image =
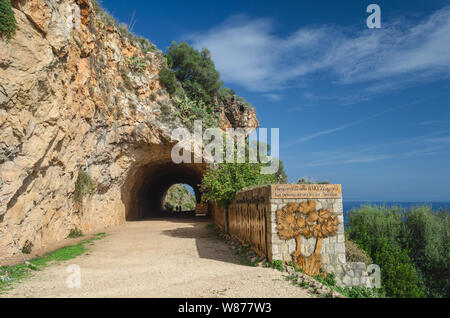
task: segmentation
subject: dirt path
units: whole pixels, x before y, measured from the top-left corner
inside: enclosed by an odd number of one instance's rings
[[[128,223],[108,231],[109,236],[95,243],[91,248],[90,252],[73,260],[46,268],[30,278],[16,285],[14,289],[1,297],[152,297],[178,297],[182,298],[201,297],[241,297],[245,298],[286,297],[310,297],[306,291],[287,282],[281,273],[271,269],[250,267],[239,264],[230,247],[223,242],[211,236],[205,227],[208,223],[191,220],[159,220]],[[81,289],[67,289],[66,282],[68,276],[67,267],[72,264],[80,265],[81,271]]]

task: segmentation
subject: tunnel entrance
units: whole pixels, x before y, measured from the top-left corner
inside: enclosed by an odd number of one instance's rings
[[[176,184],[171,186],[164,197],[163,204],[163,209],[165,213],[175,213],[175,215],[182,214],[191,213],[195,213],[197,201],[194,190],[191,186],[184,184]]]
[[[193,190],[196,204],[201,203],[201,195],[199,187],[203,176],[204,166],[197,164],[175,164],[171,162],[169,163],[153,163],[137,168],[132,175],[133,185],[129,194],[128,206],[126,208],[126,217],[127,221],[132,220],[167,217],[173,216],[174,212],[170,213],[165,205],[165,199],[169,189],[175,185],[185,184],[190,186]],[[195,217],[195,209],[190,214]]]

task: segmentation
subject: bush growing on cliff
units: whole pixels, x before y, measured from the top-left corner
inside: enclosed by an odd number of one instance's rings
[[[138,73],[144,73],[147,67],[147,63],[145,59],[137,56],[128,56],[127,59],[127,64],[131,71]]]
[[[6,39],[7,42],[13,37],[18,27],[11,5],[11,0],[0,0],[0,39]]]
[[[175,93],[178,87],[176,78],[175,74],[172,70],[165,68],[159,72],[159,78],[161,82],[165,87],[166,89],[171,95]]]
[[[73,229],[71,229],[67,238],[69,238],[69,239],[82,237],[84,236],[82,231],[76,227]]]
[[[193,124],[195,120],[203,120],[203,126],[207,128],[214,127],[218,124],[218,120],[215,116],[213,109],[202,101],[195,102],[185,95],[179,97],[175,97],[175,101],[178,107],[176,113],[182,120],[184,125],[189,128],[193,128]]]
[[[200,52],[196,50],[183,41],[178,45],[175,41],[168,49],[167,54],[171,63],[171,68],[174,72],[176,77],[180,82],[189,98],[196,101],[203,101],[207,104],[211,104],[213,101],[213,97],[216,96],[223,84],[220,80],[220,74],[215,68],[214,62],[211,60],[210,53],[207,49],[204,49]]]
[[[78,176],[75,186],[75,192],[74,196],[75,200],[77,203],[81,203],[84,197],[94,194],[96,190],[96,186],[94,182],[90,176],[85,172],[81,170],[80,169]]]

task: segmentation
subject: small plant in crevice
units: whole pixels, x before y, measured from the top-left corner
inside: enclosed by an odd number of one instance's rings
[[[33,243],[31,241],[27,240],[24,244],[24,246],[22,248],[22,253],[27,254],[31,254],[33,246]]]
[[[121,67],[119,70],[120,74],[122,78],[123,83],[123,87],[128,90],[131,91],[134,89],[134,85],[128,75],[129,69],[125,68],[126,67]]]
[[[89,95],[92,99],[93,98],[95,94],[95,90],[94,86],[90,85],[89,88]]]
[[[137,105],[134,103],[130,103],[129,107],[132,114],[136,114],[137,110]]]
[[[114,115],[116,119],[120,119],[123,115],[123,107],[118,104],[116,104],[115,113]]]
[[[76,203],[80,204],[82,201],[86,196],[90,196],[94,194],[96,190],[96,186],[94,181],[92,179],[87,173],[82,170],[80,170],[78,176],[75,186],[75,190],[74,197]]]
[[[147,63],[145,58],[134,56],[128,56],[126,61],[129,68],[132,72],[139,73],[144,73],[147,67]]]
[[[76,228],[70,230],[70,232],[67,238],[77,238],[82,237],[84,236],[82,231],[76,227]]]

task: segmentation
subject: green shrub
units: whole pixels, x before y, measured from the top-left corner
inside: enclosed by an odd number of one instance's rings
[[[433,212],[431,208],[426,206],[418,207],[413,207],[408,210],[395,207],[390,209],[383,207],[365,206],[348,214],[348,236],[367,252],[375,261],[375,252],[378,239],[382,238],[387,240],[390,246],[405,250],[414,264],[420,287],[428,297],[450,297],[450,259],[448,240],[449,242],[449,215],[448,211]]]
[[[409,255],[416,265],[421,282],[427,287],[426,293],[428,297],[450,297],[450,263],[449,242],[450,218],[447,211],[440,211],[435,213],[428,207],[416,207],[406,214],[405,222],[407,230],[406,237],[407,246],[410,251]]]
[[[273,260],[272,264],[272,268],[273,268],[281,272],[284,272],[284,262],[280,260]]]
[[[204,176],[200,188],[202,192],[202,200],[205,202],[211,201],[217,203],[218,205],[226,207],[233,198],[236,193],[246,188],[270,184],[277,183],[277,174],[265,175],[260,173],[263,164],[239,163],[220,163],[211,168]]]
[[[176,78],[175,74],[172,70],[164,68],[159,73],[159,77],[161,82],[165,87],[169,94],[174,94],[177,90],[178,87]]]
[[[185,94],[180,98],[176,97],[175,101],[178,107],[176,114],[182,121],[185,126],[192,129],[195,120],[202,120],[204,127],[208,128],[211,127],[216,127],[218,121],[211,107],[207,105],[202,101],[197,102],[190,99]]]
[[[73,228],[75,229],[71,229],[69,234],[68,237],[69,238],[78,238],[83,236],[83,232],[79,229],[77,228]]]
[[[183,88],[191,100],[203,101],[207,104],[211,104],[213,101],[213,97],[216,96],[223,83],[220,80],[220,75],[215,68],[214,62],[211,60],[210,53],[207,49],[204,49],[200,52],[196,50],[183,41],[182,43],[178,44],[174,41],[167,51],[168,60],[169,67],[175,72],[175,76],[181,83]]]
[[[395,207],[392,208],[371,206],[362,206],[359,210],[355,210],[348,213],[348,225],[347,230],[350,239],[354,241],[372,257],[378,238],[386,238],[390,244],[398,247],[402,247],[404,242],[405,229],[405,225],[403,221],[404,217],[404,213],[402,209]]]
[[[398,247],[391,245],[385,237],[377,240],[374,256],[375,263],[379,265],[381,269],[382,288],[388,296],[399,298],[412,298],[423,297],[423,293],[419,285],[419,280],[412,261],[409,257],[406,250],[403,250]]]
[[[18,27],[11,5],[11,0],[0,0],[0,39],[6,39],[7,42],[13,37]]]
[[[85,172],[81,170],[80,169],[78,176],[75,186],[75,192],[74,196],[75,200],[77,203],[81,203],[84,197],[89,195],[93,195],[94,194],[96,190],[96,186],[94,182],[90,176]]]
[[[138,73],[144,73],[147,67],[147,63],[145,59],[146,58],[143,58],[135,56],[131,57],[132,56],[128,56],[127,59],[127,64],[131,71]]]
[[[31,254],[33,246],[33,243],[28,240],[24,243],[24,246],[22,248],[22,253],[27,254]]]

